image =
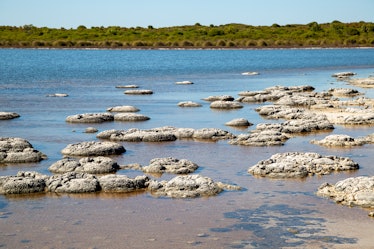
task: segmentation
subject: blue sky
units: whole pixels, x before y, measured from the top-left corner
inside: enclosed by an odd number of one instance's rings
[[[359,21],[374,22],[374,0],[250,0],[129,0],[0,0],[0,25],[21,26],[27,24],[32,24],[39,27],[70,28],[75,28],[80,25],[84,25],[88,27],[97,26],[147,27],[151,25],[157,28],[162,27],[186,25],[192,25],[198,22],[203,25],[218,25],[232,23],[239,23],[253,25],[271,25],[275,23],[282,25],[289,24],[305,24],[315,21],[322,23],[338,20],[342,22],[355,22]]]

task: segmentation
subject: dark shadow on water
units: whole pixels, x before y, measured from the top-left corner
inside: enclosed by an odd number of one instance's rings
[[[231,212],[224,213],[225,218],[238,220],[238,224],[222,228],[211,228],[212,232],[222,233],[236,231],[246,231],[251,232],[250,237],[240,241],[240,243],[230,244],[226,245],[230,248],[245,248],[249,246],[256,248],[266,248],[299,247],[307,246],[309,242],[315,243],[344,244],[354,244],[358,242],[356,238],[322,235],[326,231],[323,224],[327,221],[322,218],[311,217],[314,214],[318,214],[318,211],[304,208],[300,209],[291,207],[285,204],[273,205],[265,204],[256,209],[241,209]]]

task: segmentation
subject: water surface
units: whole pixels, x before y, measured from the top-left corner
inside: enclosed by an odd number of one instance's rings
[[[348,149],[329,149],[310,144],[310,139],[320,139],[329,134],[346,134],[354,136],[363,136],[374,132],[374,127],[353,127],[335,126],[335,130],[329,133],[319,133],[290,139],[284,146],[268,147],[231,146],[226,141],[214,142],[201,142],[182,140],[165,143],[122,143],[127,151],[122,155],[113,158],[120,164],[139,163],[146,166],[152,158],[169,156],[188,159],[200,165],[198,173],[218,181],[242,186],[245,190],[234,192],[227,191],[215,197],[183,200],[153,197],[149,193],[64,195],[47,194],[26,196],[0,196],[0,246],[7,248],[257,248],[336,248],[369,247],[373,242],[371,232],[374,227],[367,210],[342,206],[314,195],[318,187],[325,182],[333,183],[351,176],[374,175],[372,145]],[[360,77],[367,77],[374,74],[374,49],[309,49],[259,50],[37,50],[1,49],[0,54],[0,110],[20,113],[21,118],[0,122],[0,137],[24,137],[37,149],[48,155],[48,159],[36,164],[0,165],[0,175],[13,175],[22,170],[51,174],[47,168],[62,157],[60,151],[69,143],[96,140],[95,134],[83,133],[86,127],[93,126],[101,131],[109,129],[150,128],[165,126],[200,128],[215,127],[239,134],[247,131],[227,127],[223,123],[242,116],[254,124],[249,130],[259,123],[280,121],[264,120],[253,110],[261,104],[246,104],[241,110],[225,111],[210,110],[209,103],[200,99],[213,95],[230,95],[237,97],[240,91],[259,90],[276,85],[313,85],[318,92],[334,87],[352,87],[331,77],[334,72],[353,71]],[[349,156],[362,166],[359,171],[295,180],[275,180],[253,177],[246,172],[249,167],[276,153],[290,151],[310,151],[328,155]],[[104,112],[109,107],[118,105],[133,105],[141,109],[140,113],[152,117],[149,121],[137,123],[113,122],[98,124],[67,124],[64,119],[69,115],[92,112]],[[136,84],[142,89],[151,89],[155,94],[147,96],[132,96],[123,94],[124,89],[119,89],[114,86]],[[189,100],[201,103],[202,108],[179,108],[176,103]],[[68,98],[45,97],[54,93],[68,93]],[[192,80],[194,85],[176,85],[175,81]],[[143,173],[130,170],[117,173],[135,176]],[[358,89],[369,97],[374,97],[374,90]],[[258,76],[242,76],[245,71],[258,71]],[[165,174],[159,179],[171,179],[173,175]]]

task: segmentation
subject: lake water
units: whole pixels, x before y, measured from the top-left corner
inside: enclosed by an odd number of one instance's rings
[[[197,172],[214,180],[241,186],[243,191],[226,191],[217,196],[209,198],[183,199],[156,198],[147,193],[66,195],[45,194],[14,197],[0,196],[0,247],[9,248],[284,248],[368,248],[374,244],[372,233],[374,226],[373,220],[367,216],[368,210],[343,206],[315,195],[316,190],[324,182],[334,183],[347,177],[374,174],[373,145],[347,149],[324,148],[308,143],[312,139],[320,139],[332,133],[362,136],[374,133],[374,127],[353,127],[335,126],[335,131],[292,138],[283,146],[265,147],[232,146],[225,141],[213,142],[200,142],[185,140],[163,143],[122,143],[127,151],[123,155],[114,157],[119,164],[138,163],[146,166],[152,158],[169,156],[189,159],[200,166]],[[240,110],[216,111],[209,108],[209,103],[201,99],[213,95],[230,95],[237,97],[240,91],[259,90],[272,86],[312,85],[319,91],[341,87],[350,87],[343,81],[338,81],[330,75],[342,71],[354,71],[359,78],[374,75],[374,49],[303,49],[265,50],[40,50],[0,49],[0,110],[20,113],[20,118],[0,122],[0,137],[24,137],[36,148],[47,155],[48,159],[34,164],[0,165],[0,175],[14,175],[19,171],[37,171],[49,175],[48,166],[62,158],[61,149],[72,143],[96,140],[96,134],[84,133],[85,128],[92,125],[100,131],[111,129],[150,128],[165,126],[200,128],[220,128],[236,134],[245,133],[259,123],[280,121],[262,119],[254,110],[259,104],[247,104]],[[360,163],[359,171],[295,180],[274,180],[254,177],[246,172],[249,167],[277,152],[308,151],[328,155],[347,156]],[[71,124],[64,122],[67,116],[81,113],[104,112],[109,106],[132,105],[138,107],[141,113],[152,118],[145,122],[111,122],[100,124]],[[152,89],[155,94],[143,96],[126,95],[114,86],[136,84],[141,89]],[[234,129],[223,124],[241,116],[255,125],[243,130]],[[179,108],[176,103],[189,100],[201,103],[201,108]],[[130,170],[117,172],[133,177],[143,173]],[[70,97],[62,98],[45,97],[55,93],[67,93]],[[374,99],[374,89],[357,89]],[[194,85],[176,85],[175,81],[191,80]],[[261,74],[254,76],[242,76],[245,71],[256,71]],[[173,178],[171,174],[165,174],[157,180]]]

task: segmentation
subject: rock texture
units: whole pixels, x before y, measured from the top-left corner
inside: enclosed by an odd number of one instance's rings
[[[354,79],[350,79],[348,82],[353,85],[356,86],[364,88],[374,88],[374,77],[370,77],[368,78]]]
[[[311,143],[323,146],[330,147],[344,147],[361,146],[367,143],[366,139],[364,138],[358,138],[356,139],[350,136],[346,135],[338,134],[333,134],[335,135],[330,135],[321,140],[311,140]]]
[[[117,192],[115,193],[124,192],[132,192],[137,190],[146,189],[148,186],[148,182],[151,180],[146,176],[138,176],[134,178],[130,178],[125,175],[106,175],[98,178],[102,191],[107,192]]]
[[[241,118],[237,118],[225,123],[226,126],[235,126],[239,127],[244,126],[249,126],[254,125],[247,120],[248,119]]]
[[[59,173],[74,172],[94,174],[99,174],[114,173],[119,169],[119,165],[114,161],[111,158],[100,156],[98,157],[89,157],[81,158],[79,161],[71,158],[65,158],[56,162],[49,167],[49,170],[54,173]]]
[[[0,120],[7,120],[17,118],[21,116],[17,113],[13,112],[0,112]]]
[[[142,130],[134,128],[127,130],[110,130],[104,131],[98,134],[96,138],[107,139],[114,141],[141,142],[157,142],[174,141],[177,139],[183,139],[210,140],[214,140],[229,139],[235,137],[232,133],[220,129],[212,128],[205,128],[196,130],[191,128],[178,128],[167,126],[146,130]]]
[[[126,151],[124,147],[121,145],[117,143],[113,142],[100,142],[90,141],[88,142],[82,142],[74,144],[70,144],[64,148],[61,152],[62,154],[70,156],[99,156],[112,155],[121,154]]]
[[[166,196],[174,198],[192,198],[204,196],[212,196],[216,195],[220,193],[225,189],[241,189],[238,187],[214,182],[211,178],[200,176],[202,175],[185,175],[181,176],[177,176],[169,181],[160,181],[162,182],[152,181],[150,182],[148,188],[152,193],[153,195],[160,196]]]
[[[149,95],[153,94],[153,91],[151,90],[142,89],[140,90],[127,90],[123,93],[125,94],[132,95]]]
[[[201,107],[202,105],[196,102],[190,101],[182,101],[184,102],[179,102],[178,105],[180,107]]]
[[[114,120],[114,116],[112,114],[108,113],[86,113],[84,114],[79,114],[68,116],[65,121],[67,122],[74,123],[100,123],[108,121],[112,121]]]
[[[21,171],[15,176],[0,176],[0,194],[24,194],[37,193],[44,192],[46,187],[45,179],[48,177],[35,172],[25,172]]]
[[[100,185],[98,180],[96,176],[88,174],[82,173],[73,172],[70,172],[59,175],[52,176],[46,180],[47,189],[49,192],[62,193],[84,193],[95,192],[100,190]]]
[[[361,176],[357,177],[353,177],[342,180],[338,182],[334,185],[327,183],[322,184],[317,191],[317,195],[330,198],[339,203],[350,206],[359,206],[371,208],[374,208],[374,176],[369,177],[365,176]]]
[[[136,112],[140,111],[137,107],[125,105],[126,106],[116,106],[107,108],[107,111],[110,112]]]
[[[336,78],[344,77],[348,77],[356,75],[356,73],[350,72],[337,72],[339,73],[335,73],[331,76],[334,77],[338,77]]]
[[[332,88],[327,91],[330,93],[334,96],[343,97],[353,97],[361,94],[358,90],[349,88]]]
[[[0,137],[0,163],[23,163],[38,162],[42,160],[47,158],[47,156],[35,149],[33,147],[27,140],[21,138],[9,137]]]
[[[216,101],[234,101],[234,97],[233,97],[229,95],[221,95],[219,96],[211,96],[204,98],[203,99],[203,100],[211,102]]]
[[[244,107],[238,102],[236,101],[224,101],[218,100],[220,101],[214,101],[210,104],[210,108],[215,109],[239,109]]]
[[[176,84],[181,85],[186,85],[195,84],[193,82],[189,81],[179,81],[175,82]]]
[[[236,145],[257,146],[270,146],[283,145],[289,138],[289,136],[279,131],[271,129],[267,130],[266,129],[262,130],[254,130],[252,131],[248,134],[241,134],[236,137],[236,138],[229,140],[229,144]]]
[[[132,122],[141,121],[145,121],[150,119],[150,117],[141,114],[129,113],[118,113],[114,115],[114,120],[117,121],[125,121]]]
[[[164,158],[156,158],[151,160],[149,165],[147,166],[142,167],[142,170],[146,173],[165,173],[184,174],[188,174],[194,172],[197,168],[198,170],[198,165],[186,159],[179,159],[171,157],[168,157]]]
[[[100,191],[109,192],[130,192],[143,189],[146,190],[150,179],[146,176],[138,176],[134,178],[130,178],[124,175],[115,175],[111,174],[102,176],[97,176],[90,174],[76,172],[72,172],[51,176],[43,175],[36,172],[25,172],[21,171],[15,176],[0,176],[0,194],[10,195],[11,194],[25,194],[50,192],[57,193],[91,193]]]
[[[248,172],[256,176],[279,178],[299,178],[314,174],[321,175],[325,175],[335,171],[355,170],[359,168],[359,165],[349,158],[333,156],[323,156],[316,153],[289,152],[287,153],[279,153],[272,156],[268,159],[260,161],[255,165],[249,168]]]

